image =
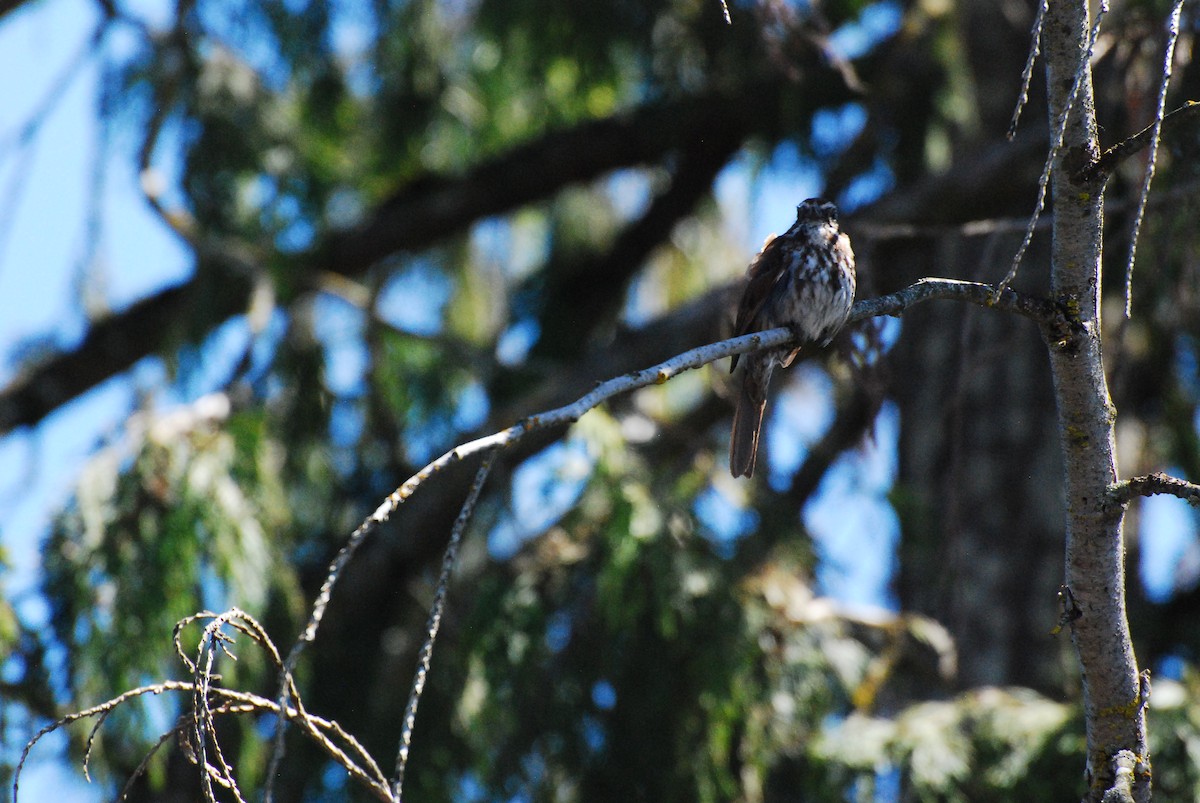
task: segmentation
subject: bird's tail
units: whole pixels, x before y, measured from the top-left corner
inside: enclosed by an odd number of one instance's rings
[[[735,478],[741,476],[752,477],[755,466],[761,427],[766,404],[765,397],[758,401],[748,388],[752,383],[744,381],[735,410],[731,435],[730,452],[730,470]]]

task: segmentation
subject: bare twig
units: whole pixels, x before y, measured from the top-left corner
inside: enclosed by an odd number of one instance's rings
[[[1136,497],[1156,495],[1172,495],[1184,500],[1190,504],[1200,506],[1200,485],[1159,472],[1116,482],[1109,486],[1108,495],[1110,503],[1117,506],[1123,506]]]
[[[997,295],[1006,288],[1016,276],[1023,257],[1031,242],[1040,215],[1044,208],[1052,166],[1056,160],[1063,143],[1070,114],[1085,75],[1089,75],[1090,63],[1102,20],[1108,9],[1108,0],[1101,0],[1100,6],[1092,26],[1087,47],[1084,51],[1076,68],[1069,94],[1054,124],[1053,137],[1039,182],[1037,202],[1028,224],[1024,238],[1013,259],[1009,272],[997,286]]]
[[[1059,327],[1067,323],[1064,313],[1055,303],[1047,299],[983,283],[937,278],[924,278],[895,293],[855,303],[848,322],[852,323],[881,315],[898,316],[917,303],[937,299],[954,299],[1021,315],[1046,326]]]
[[[231,656],[227,645],[232,641],[219,629],[227,626],[247,635],[267,652],[276,667],[282,664],[278,651],[258,622],[243,611],[234,609],[220,615],[207,612],[189,617],[177,625],[175,635],[178,651],[179,632],[186,625],[204,619],[212,619],[205,628],[197,661],[181,656],[193,675],[192,682],[167,681],[130,690],[99,705],[67,715],[44,727],[26,744],[14,773],[13,800],[17,800],[21,772],[31,750],[47,734],[80,720],[95,717],[99,719],[88,736],[89,749],[97,730],[110,713],[123,704],[139,696],[169,692],[187,693],[193,700],[192,710],[183,714],[152,746],[125,785],[121,799],[126,797],[136,779],[144,773],[152,756],[174,736],[187,737],[196,754],[193,758],[204,775],[202,782],[207,800],[216,800],[210,785],[215,782],[242,800],[232,770],[215,741],[215,716],[270,713],[292,720],[336,762],[381,801],[393,801],[389,785],[380,769],[361,744],[334,722],[309,714],[299,705],[281,711],[274,701],[249,693],[223,688],[213,684],[212,659],[218,650]],[[217,764],[210,763],[203,758],[211,752]]]
[[[1041,0],[1035,18],[1031,33],[1031,43],[1025,66],[1022,72],[1022,83],[1006,137],[1011,142],[1015,136],[1022,110],[1027,102],[1034,64],[1040,51],[1040,46],[1042,27],[1049,0]]]
[[[434,645],[440,628],[451,574],[456,564],[459,544],[499,450],[492,450],[486,454],[453,527],[450,539],[445,552],[426,631],[426,637],[422,647],[405,714],[392,785],[392,795],[398,801],[402,800],[402,791],[418,706],[428,677]]]
[[[1158,96],[1155,119],[1151,128],[1149,152],[1137,208],[1133,223],[1125,276],[1125,317],[1130,319],[1132,304],[1132,280],[1138,239],[1149,193],[1155,171],[1165,109],[1166,97],[1171,79],[1175,47],[1178,38],[1181,11],[1184,0],[1176,0],[1168,20],[1168,35],[1164,56],[1162,80]]]
[[[191,718],[186,713],[177,718],[175,726],[162,734],[156,742],[146,753],[126,782],[118,799],[120,801],[126,800],[133,788],[134,783],[145,773],[153,756],[157,754],[158,750],[172,738],[185,732]]]
[[[1085,166],[1078,177],[1082,182],[1100,177],[1107,177],[1123,160],[1149,146],[1157,139],[1154,132],[1158,120],[1137,133],[1106,149],[1096,161]],[[1200,113],[1200,102],[1188,101],[1164,116],[1161,122],[1162,127],[1170,129],[1189,122]]]
[[[205,627],[197,651],[197,658],[193,665],[193,697],[191,731],[197,753],[197,762],[201,769],[202,789],[207,800],[215,803],[216,799],[212,787],[213,781],[232,792],[238,801],[244,801],[233,772],[224,756],[215,733],[214,717],[210,701],[212,694],[212,670],[218,649],[230,655],[225,643],[231,638],[222,632],[224,625],[243,616],[242,612],[235,608],[213,618]],[[217,765],[211,765],[207,759],[210,746]]]

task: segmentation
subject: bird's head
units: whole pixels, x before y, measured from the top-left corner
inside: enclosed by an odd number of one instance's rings
[[[810,198],[802,202],[797,208],[797,224],[802,226],[807,225],[831,225],[837,229],[838,223],[838,211],[836,206],[833,202],[820,198]]]

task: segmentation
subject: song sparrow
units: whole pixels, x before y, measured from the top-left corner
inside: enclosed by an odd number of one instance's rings
[[[806,200],[797,207],[797,220],[784,235],[769,239],[747,270],[747,285],[739,305],[735,324],[736,336],[788,325],[800,339],[799,345],[765,350],[746,355],[743,383],[734,416],[730,450],[730,466],[733,477],[753,475],[768,386],[775,366],[788,367],[804,345],[826,346],[843,326],[852,306],[856,282],[854,256],[847,236],[839,230],[836,205],[820,198]],[[732,358],[731,372],[736,368],[740,354]]]

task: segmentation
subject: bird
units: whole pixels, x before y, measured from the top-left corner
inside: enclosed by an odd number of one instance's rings
[[[797,339],[794,344],[747,354],[740,393],[735,407],[730,446],[730,469],[733,476],[753,477],[769,382],[776,367],[788,368],[803,347],[825,347],[844,326],[852,307],[856,285],[855,259],[848,236],[840,230],[836,204],[821,198],[810,198],[798,205],[796,220],[784,235],[769,238],[747,269],[746,285],[736,313],[735,336],[785,326],[791,328]],[[740,355],[733,355],[730,372],[736,370]]]

